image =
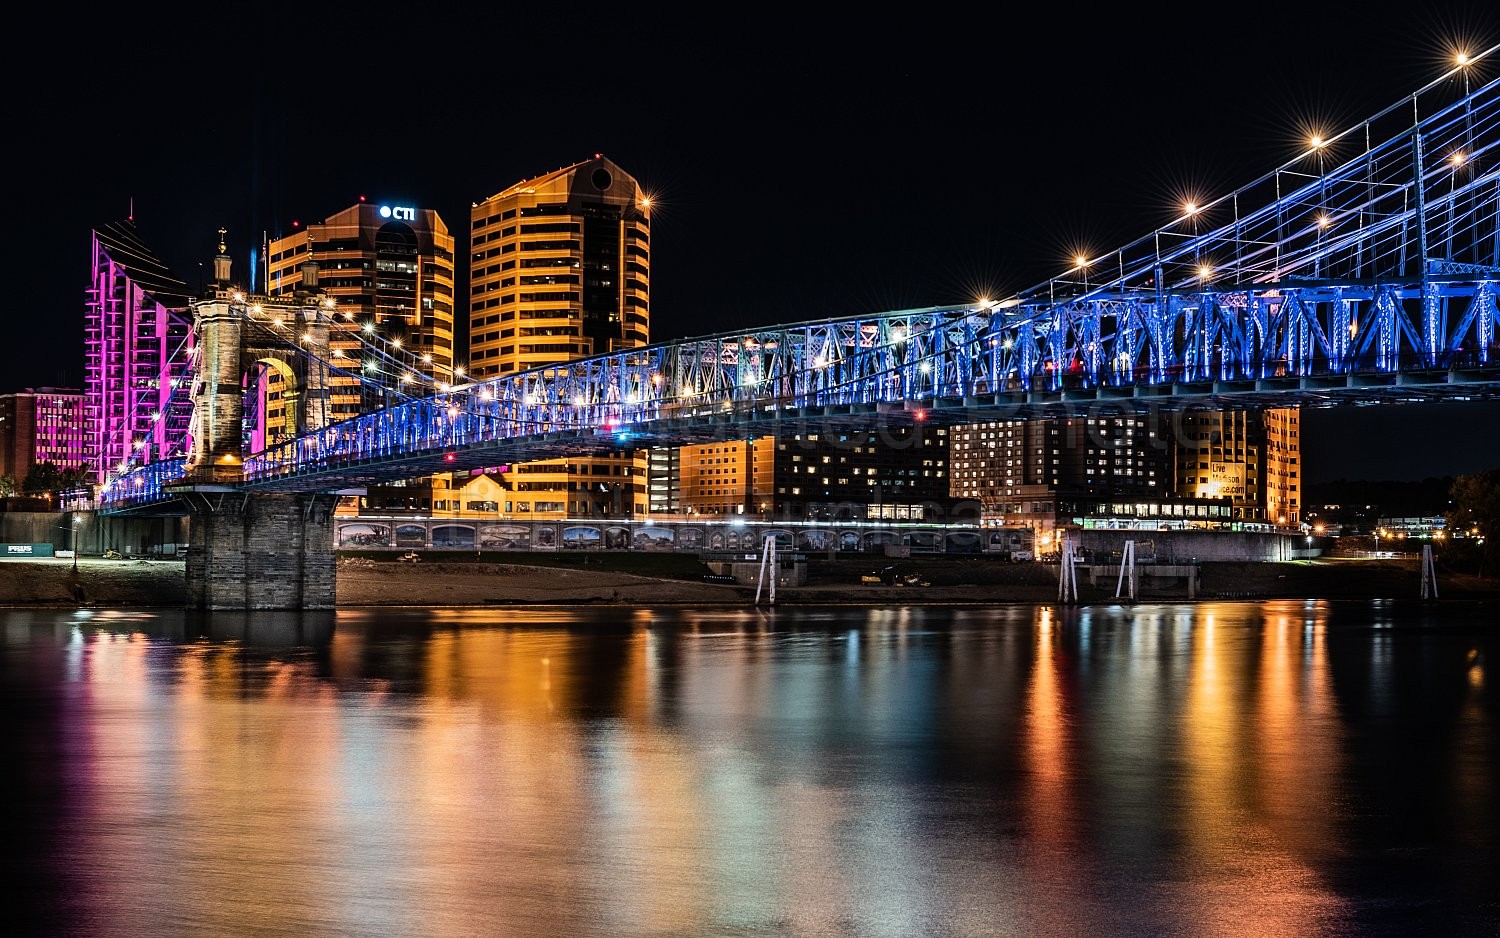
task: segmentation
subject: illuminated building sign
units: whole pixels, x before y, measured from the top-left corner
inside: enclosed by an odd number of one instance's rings
[[[1244,463],[1209,462],[1209,477],[1210,495],[1218,497],[1245,498],[1246,467]]]
[[[412,207],[382,205],[379,208],[379,213],[382,218],[389,218],[394,220],[411,221],[416,221],[416,209]]]

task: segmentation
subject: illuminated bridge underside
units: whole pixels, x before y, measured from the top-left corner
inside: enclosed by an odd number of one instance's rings
[[[1468,91],[1469,74],[1456,69],[1397,104],[1307,151],[1274,171],[1109,254],[1083,259],[1067,275],[1022,292],[1001,304],[890,312],[728,333],[611,354],[448,389],[334,425],[245,458],[239,490],[275,492],[329,492],[420,475],[607,450],[930,422],[953,423],[1129,410],[1344,405],[1500,398],[1500,313],[1500,81]],[[126,510],[161,501],[186,484],[183,461],[150,463],[110,482],[104,504]]]
[[[1173,295],[1161,302],[1141,297],[1096,297],[1033,314],[1023,307],[1002,310],[938,309],[892,313],[706,338],[607,355],[475,384],[340,423],[246,459],[244,489],[283,492],[334,491],[436,471],[452,471],[606,450],[885,426],[1200,407],[1297,406],[1500,399],[1500,349],[1496,346],[1500,273],[1493,278],[1435,277],[1426,284],[1332,284]],[[160,500],[183,473],[181,461],[153,464],[120,481],[117,499],[129,503]],[[1441,338],[1429,338],[1428,324],[1442,328]]]

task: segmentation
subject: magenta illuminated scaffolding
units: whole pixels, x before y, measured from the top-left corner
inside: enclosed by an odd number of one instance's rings
[[[189,359],[191,327],[185,283],[172,277],[140,239],[131,219],[99,227],[93,231],[91,280],[85,315],[85,410],[90,464],[101,482],[109,472],[134,457],[137,462],[167,459],[185,453],[192,404],[184,390]]]

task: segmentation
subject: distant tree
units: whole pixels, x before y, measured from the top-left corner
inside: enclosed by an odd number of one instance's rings
[[[55,463],[44,461],[33,465],[23,481],[22,488],[24,492],[32,494],[57,491],[61,486],[63,471]]]
[[[0,477],[0,497],[9,497],[14,495],[18,492],[19,488],[17,481],[13,476],[8,475],[4,475]]]
[[[86,468],[81,466],[60,470],[59,482],[61,489],[79,489],[91,487],[94,480],[92,472]]]
[[[1451,489],[1453,506],[1447,516],[1447,528],[1452,534],[1475,532],[1484,541],[1479,563],[1479,575],[1484,576],[1486,568],[1493,569],[1487,562],[1493,558],[1500,535],[1500,469],[1490,469],[1475,474],[1458,476]]]

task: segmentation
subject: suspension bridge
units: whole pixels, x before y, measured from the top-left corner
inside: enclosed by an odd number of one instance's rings
[[[195,306],[192,379],[181,384],[194,410],[184,453],[144,453],[115,467],[100,493],[103,512],[152,512],[183,503],[210,512],[209,495],[318,496],[437,471],[457,471],[563,456],[845,428],[1072,415],[1119,410],[1353,405],[1500,398],[1500,159],[1500,81],[1478,78],[1500,45],[1468,58],[1413,94],[1335,135],[1312,138],[1294,158],[1231,193],[1185,206],[1174,220],[1109,253],[1082,258],[1060,275],[1005,299],[745,329],[625,350],[479,381],[430,382],[411,359],[344,319],[326,297],[267,298],[221,289]],[[248,363],[268,354],[286,361],[298,400],[294,437],[253,451],[244,432],[243,378]],[[333,423],[315,405],[335,374],[393,389],[395,403]],[[336,352],[340,338],[361,340],[354,355]]]

